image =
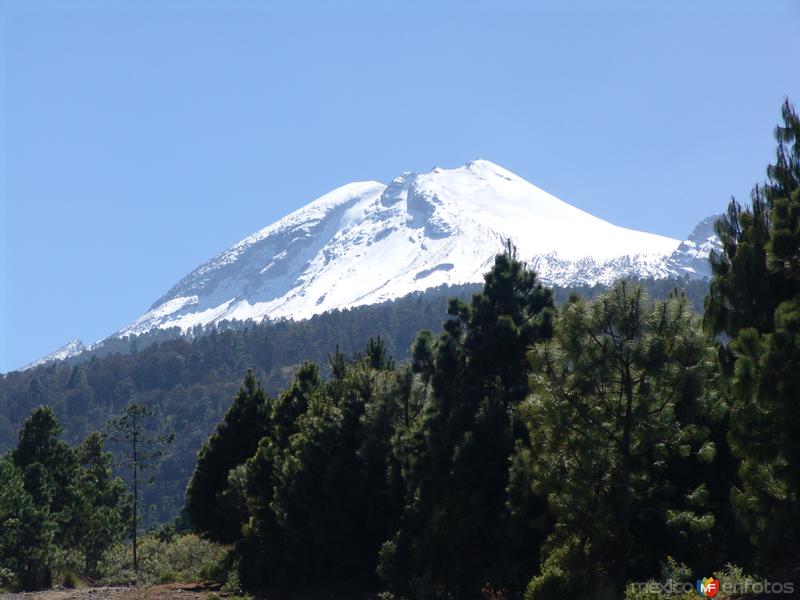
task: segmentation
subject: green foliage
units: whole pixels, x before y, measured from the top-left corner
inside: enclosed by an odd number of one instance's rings
[[[51,565],[52,578],[53,582],[59,583],[65,587],[76,587],[78,581],[77,574],[86,573],[85,569],[86,559],[84,554],[80,549],[72,548],[57,548],[54,553],[53,559]]]
[[[49,587],[51,580],[50,568],[56,548],[53,542],[56,531],[56,526],[45,507],[37,506],[27,489],[18,468],[11,460],[4,458],[0,461],[0,480],[3,484],[0,488],[0,567],[6,572],[12,587],[19,587],[26,590],[33,590]]]
[[[126,499],[123,483],[111,476],[110,457],[103,449],[103,438],[95,433],[77,447],[70,446],[59,439],[61,428],[50,408],[39,407],[25,422],[19,433],[19,445],[8,457],[0,460],[0,479],[3,483],[0,499],[0,521],[2,525],[0,537],[0,566],[13,574],[12,584],[23,589],[37,589],[49,587],[54,579],[59,580],[79,572],[92,576],[96,571],[96,562],[100,552],[122,536]]]
[[[236,496],[242,495],[236,488],[243,488],[250,516],[240,548],[243,580],[250,585],[329,581],[372,577],[380,542],[387,536],[399,510],[398,500],[390,493],[387,471],[392,433],[399,409],[397,396],[403,377],[386,354],[382,340],[370,340],[365,354],[357,356],[353,364],[347,364],[338,351],[331,359],[334,376],[326,385],[315,366],[307,364],[298,370],[294,384],[271,404],[269,432],[261,441],[255,454],[243,467],[243,487],[238,483],[239,471],[233,470],[228,492]]]
[[[714,574],[720,581],[723,587],[718,597],[723,598],[736,597],[743,593],[746,594],[758,589],[758,585],[763,584],[764,579],[751,574],[746,574],[743,568],[739,566],[731,564],[727,564],[719,571]],[[728,589],[734,590],[734,594],[728,594],[725,590]]]
[[[724,251],[712,261],[714,275],[706,302],[705,326],[709,332],[720,336],[720,354],[726,377],[725,390],[731,399],[729,444],[739,461],[738,474],[741,481],[731,492],[731,501],[757,552],[761,567],[768,573],[780,572],[800,560],[800,416],[797,408],[800,384],[800,119],[787,99],[782,108],[783,124],[775,129],[777,143],[776,162],[767,168],[768,182],[753,189],[751,209],[744,209],[732,200],[725,218],[717,222],[717,230],[724,243]]]
[[[402,470],[406,504],[400,529],[381,548],[379,569],[396,593],[425,597],[447,593],[459,597],[476,596],[487,583],[492,588],[520,587],[535,565],[538,544],[535,523],[544,514],[544,504],[524,493],[512,499],[520,503],[508,507],[509,463],[519,444],[526,445],[527,433],[518,421],[516,408],[528,392],[526,348],[551,334],[552,298],[510,248],[498,257],[485,279],[484,292],[474,295],[470,303],[452,300],[448,312],[452,316],[434,347],[429,335],[423,334],[414,346],[414,366],[421,380],[432,385],[422,415],[397,433],[394,455]]]
[[[648,303],[641,289],[624,282],[591,304],[578,299],[564,307],[556,322],[556,336],[531,351],[533,392],[525,412],[533,446],[534,490],[548,498],[549,508],[556,521],[549,544],[563,544],[562,539],[578,537],[581,557],[570,577],[585,582],[585,590],[611,585],[621,592],[630,574],[637,576],[652,570],[665,540],[680,548],[682,540],[705,541],[715,518],[706,509],[707,496],[700,481],[687,488],[675,471],[690,472],[699,455],[707,461],[711,450],[704,444],[709,431],[701,422],[714,399],[702,391],[709,368],[709,354],[683,297],[674,297],[664,302]]]
[[[107,426],[111,440],[119,445],[122,455],[121,465],[130,472],[131,504],[129,528],[132,538],[132,566],[134,572],[138,572],[138,538],[140,506],[140,487],[153,481],[145,477],[146,473],[155,469],[163,457],[164,447],[174,441],[174,433],[165,432],[166,422],[154,423],[155,412],[148,406],[131,401],[123,409],[120,415],[110,420]],[[130,396],[131,400],[133,396],[132,390]]]
[[[96,575],[97,571],[96,565],[103,551],[111,545],[125,536],[125,523],[129,517],[130,509],[129,495],[122,480],[112,476],[112,460],[111,453],[104,451],[105,439],[100,433],[92,433],[78,449],[78,459],[82,467],[79,484],[84,500],[80,507],[79,520],[81,531],[81,540],[77,547],[84,555],[84,565],[79,571],[91,577]]]
[[[698,594],[695,590],[695,582],[700,577],[687,566],[676,561],[671,557],[667,557],[662,565],[660,578],[650,580],[641,585],[629,585],[625,591],[624,600],[697,600]],[[738,566],[727,564],[721,569],[716,569],[713,573],[704,571],[703,576],[712,575],[720,581],[720,588],[715,599],[761,597],[758,593],[759,587],[763,585],[764,579],[749,575],[745,575],[744,570]]]
[[[65,574],[62,580],[62,587],[69,589],[73,589],[77,586],[78,582],[76,577],[73,572],[69,572]]]
[[[800,299],[781,303],[776,310],[774,333],[760,334],[753,328],[742,330],[731,345],[736,361],[731,389],[735,399],[731,414],[730,440],[735,452],[743,459],[738,470],[743,484],[732,491],[731,499],[739,517],[751,535],[765,569],[769,571],[772,564],[779,568],[796,563],[800,556],[800,444],[797,437],[800,430],[800,416],[797,409],[797,401],[800,396]]]
[[[586,556],[586,545],[580,543],[579,539],[572,537],[550,551],[546,559],[541,565],[540,574],[533,577],[527,586],[524,596],[524,600],[548,600],[552,598],[570,598],[579,597],[586,589],[585,582],[582,578]]]
[[[527,587],[524,598],[527,600],[548,600],[551,598],[570,598],[575,596],[569,574],[559,570],[546,570],[540,575],[533,578]]]
[[[735,337],[742,328],[753,327],[765,331],[771,331],[775,303],[773,290],[776,286],[766,268],[766,246],[769,234],[769,217],[767,205],[759,188],[755,188],[750,211],[743,208],[732,199],[725,214],[715,225],[715,229],[722,242],[724,252],[720,255],[711,253],[711,266],[714,273],[705,302],[704,327],[711,334]]]
[[[242,593],[242,586],[239,574],[239,562],[237,561],[233,563],[233,564],[226,577],[223,585],[221,591],[225,593],[238,594]]]
[[[224,580],[224,594],[260,589],[310,587],[378,589],[376,574],[391,585],[384,598],[571,598],[647,600],[685,600],[683,588],[695,579],[687,564],[706,575],[733,557],[748,567],[751,542],[767,575],[794,577],[800,554],[800,412],[800,122],[787,100],[768,183],[755,189],[751,209],[732,203],[717,227],[725,249],[713,261],[702,336],[691,314],[706,283],[682,281],[620,283],[610,290],[586,286],[579,291],[592,301],[569,298],[568,290],[545,290],[509,247],[495,259],[482,290],[469,300],[451,299],[442,334],[432,335],[445,313],[444,296],[420,294],[381,306],[331,313],[301,323],[231,324],[167,342],[163,331],[148,338],[110,342],[105,351],[128,350],[72,365],[58,364],[0,377],[0,441],[10,447],[15,428],[36,405],[18,433],[18,444],[0,463],[0,585],[31,589],[98,576],[107,583]],[[133,485],[133,500],[113,474],[103,435],[87,433],[122,409],[112,428]],[[180,520],[137,543],[140,509],[158,500],[161,518],[175,514],[185,489],[186,509]],[[179,434],[174,452],[163,452],[165,424],[151,418],[157,406]],[[159,486],[142,494],[143,469],[157,465]],[[756,581],[731,566],[717,576],[746,586]],[[653,586],[626,586],[631,580],[651,581]],[[127,521],[134,541],[123,545]],[[201,535],[176,533],[189,525]]]
[[[381,337],[388,355],[399,361],[405,360],[418,330],[438,330],[446,316],[448,297],[468,298],[481,285],[436,288],[384,303],[327,313],[302,321],[279,321],[255,325],[249,322],[223,323],[216,329],[197,330],[184,337],[176,330],[158,330],[135,338],[111,339],[88,354],[24,371],[0,374],[0,453],[15,446],[18,428],[37,405],[50,405],[64,427],[64,441],[76,445],[92,432],[99,430],[129,402],[129,390],[123,382],[131,382],[138,402],[171,417],[176,439],[154,473],[155,484],[142,490],[143,526],[164,523],[176,517],[184,505],[186,486],[194,470],[198,452],[229,408],[247,369],[251,369],[269,395],[274,395],[290,384],[295,370],[305,359],[323,366],[323,377],[331,374],[326,362],[328,353],[337,347],[347,357],[363,350],[367,339]],[[674,287],[698,287],[696,294],[702,296],[702,282],[689,284],[676,280],[651,281],[653,297],[662,297]],[[600,288],[580,288],[578,293],[598,293]],[[557,291],[566,298],[570,292],[569,288]]]
[[[371,339],[365,351],[349,362],[338,346],[328,360],[330,380],[326,382],[317,366],[306,362],[295,373],[294,382],[273,400],[259,394],[252,375],[214,436],[204,448],[186,501],[202,505],[191,497],[211,499],[217,513],[233,515],[242,535],[229,528],[237,559],[228,578],[230,591],[238,589],[239,581],[249,588],[370,580],[376,570],[398,593],[425,598],[448,593],[460,598],[482,594],[496,597],[522,589],[537,565],[540,546],[552,522],[537,466],[543,462],[524,401],[530,390],[528,349],[553,335],[553,298],[508,248],[487,275],[484,290],[469,302],[451,301],[444,333],[437,339],[423,330],[411,348],[411,365],[396,367],[382,339]],[[579,590],[587,589],[586,580],[577,579],[558,561],[569,555],[576,570],[589,555],[591,544],[561,543],[566,537],[552,536],[544,577],[530,588],[566,585]],[[671,516],[678,529],[703,531],[714,521],[691,511],[709,500],[699,482],[689,489]],[[682,434],[676,457],[707,464],[717,452],[698,426]],[[657,347],[647,356],[658,372],[658,353],[690,353],[685,347],[669,352]],[[253,414],[264,411],[256,432],[252,419],[241,419],[243,405]],[[690,319],[685,301],[681,306],[679,318]],[[656,386],[669,380],[666,374],[653,377]],[[194,527],[207,535],[211,532],[195,519]],[[681,395],[693,394],[687,377]]]
[[[177,581],[184,582],[199,582],[209,579],[209,575],[218,573],[221,565],[227,560],[228,548],[205,540],[193,534],[184,534],[166,542],[155,536],[150,535],[142,538],[138,545],[139,563],[138,581],[142,584]],[[119,543],[106,550],[99,561],[98,567],[100,579],[104,585],[128,585],[137,582],[137,576],[132,569],[132,545]]]
[[[630,586],[625,590],[624,600],[676,600],[661,592],[657,587],[658,582],[651,580],[647,582],[648,586],[642,588],[635,586]],[[684,600],[695,600],[699,597],[695,594],[690,595]]]
[[[262,388],[258,385],[252,372],[248,370],[244,383],[214,434],[203,446],[198,456],[197,465],[187,488],[186,511],[195,529],[214,540],[232,542],[238,538],[246,516],[241,494],[241,487],[236,486],[236,481],[231,482],[231,491],[224,497],[232,470],[241,465],[254,453],[260,440],[267,432],[266,396]]]

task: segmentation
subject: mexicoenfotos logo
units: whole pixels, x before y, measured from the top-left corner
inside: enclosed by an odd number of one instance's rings
[[[686,594],[696,593],[703,597],[710,598],[717,597],[720,593],[724,596],[739,595],[754,596],[786,594],[795,597],[795,583],[790,581],[784,582],[776,582],[751,578],[746,578],[736,581],[721,581],[713,576],[697,580],[694,586],[690,581],[677,581],[671,579],[665,582],[652,581],[642,582],[630,582],[626,588],[632,592],[651,594],[657,594],[670,597]]]
[[[697,580],[696,587],[697,592],[706,597],[712,597],[716,596],[720,588],[720,583],[718,579],[712,577],[710,578],[704,578],[701,580]]]

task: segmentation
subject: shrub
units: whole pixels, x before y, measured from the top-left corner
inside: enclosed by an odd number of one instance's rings
[[[563,543],[552,548],[542,564],[540,574],[530,580],[524,595],[525,600],[548,600],[556,598],[583,598],[587,596],[584,592],[591,589],[586,577],[578,568],[584,561],[585,552],[589,544],[580,544],[576,538],[569,538]]]
[[[0,592],[4,592],[8,590],[12,584],[14,580],[15,576],[14,571],[1,565],[0,566]]]
[[[224,592],[237,594],[242,592],[242,586],[239,574],[239,564],[237,560],[233,564],[227,576],[224,584],[220,590]]]
[[[212,574],[224,573],[224,566],[228,552],[226,547],[206,541],[193,534],[185,534],[165,541],[156,536],[147,536],[140,541],[138,548],[139,568],[138,583],[148,584],[158,582],[197,582],[208,578]],[[103,555],[98,566],[102,583],[109,585],[125,585],[138,582],[132,568],[132,548],[130,544],[116,544],[107,550]]]
[[[164,584],[176,582],[179,580],[175,572],[171,571],[162,572],[158,579],[159,583]]]
[[[664,563],[661,564],[661,581],[668,586],[668,589],[674,589],[678,590],[683,585],[694,582],[693,573],[691,568],[668,555]],[[681,598],[687,595],[685,592],[666,593],[666,598]]]
[[[80,574],[85,572],[85,555],[78,550],[72,549],[68,550],[59,548],[54,552],[51,567],[54,582],[60,582],[65,588],[74,588],[77,584],[77,579],[76,574]]]
[[[216,558],[212,557],[203,563],[200,570],[200,579],[225,583],[227,580],[231,566],[232,552],[225,552]]]
[[[536,576],[529,582],[524,596],[525,600],[547,600],[555,598],[565,598],[574,597],[569,574],[563,572],[559,569],[553,569]]]
[[[70,589],[74,589],[77,585],[77,580],[74,574],[70,572],[67,572],[62,581],[63,587]]]
[[[661,563],[660,572],[660,582],[649,581],[646,589],[635,590],[630,587],[626,589],[625,600],[695,600],[697,596],[692,589],[686,590],[687,586],[691,588],[695,580],[692,569],[686,565],[669,556]]]
[[[214,571],[219,563],[224,559],[227,552],[226,548],[203,539],[194,534],[185,534],[174,538],[171,542],[165,543],[165,559],[169,569],[175,573],[176,581],[199,581],[205,579],[206,574]]]

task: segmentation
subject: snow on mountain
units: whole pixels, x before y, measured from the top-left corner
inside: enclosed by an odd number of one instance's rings
[[[609,283],[622,276],[660,278],[699,267],[695,262],[704,248],[695,240],[678,256],[679,240],[619,227],[571,206],[490,161],[476,160],[454,169],[436,168],[425,174],[404,173],[387,185],[377,182],[359,182],[342,186],[234,245],[188,274],[136,321],[116,334],[122,336],[160,328],[179,327],[185,330],[227,319],[304,318],[333,309],[375,303],[432,287],[478,282],[507,238],[514,241],[522,258],[530,261],[547,284]]]
[[[691,278],[710,278],[712,274],[708,258],[712,251],[719,252],[723,251],[721,241],[714,231],[714,223],[721,215],[712,215],[701,221],[695,228],[687,239],[683,241],[666,261],[665,265],[670,274],[681,276],[687,275]]]
[[[63,346],[47,355],[19,369],[21,371],[54,362],[64,360],[71,357],[76,356],[86,350],[87,348],[81,340],[77,339],[73,339]]]

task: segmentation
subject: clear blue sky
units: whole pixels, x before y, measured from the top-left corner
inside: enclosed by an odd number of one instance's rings
[[[320,2],[0,0],[0,373],[47,353],[74,337],[93,342],[135,319],[183,275],[224,248],[338,185],[357,179],[390,180],[402,171],[456,166],[472,158],[489,158],[565,200],[617,224],[683,238],[701,218],[723,209],[730,195],[745,199],[774,153],[772,133],[784,94],[800,102],[800,77],[796,41],[800,15],[798,0],[678,0],[491,2]]]

